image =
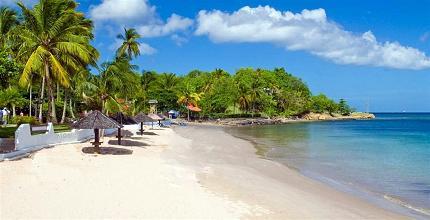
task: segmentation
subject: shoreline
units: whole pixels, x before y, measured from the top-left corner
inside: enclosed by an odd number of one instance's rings
[[[303,171],[296,167],[269,157],[264,153],[271,147],[253,140],[249,137],[240,136],[229,133],[229,129],[234,129],[234,127],[223,128],[225,132],[234,137],[251,143],[254,147],[256,151],[255,153],[261,159],[269,160],[280,164],[293,171],[298,173],[298,174],[328,186],[334,189],[358,198],[362,199],[371,204],[391,211],[417,219],[427,219],[430,215],[429,210],[413,206],[396,197],[378,192],[372,191],[365,187],[351,183],[325,176],[319,173],[307,171],[308,172]]]
[[[298,171],[272,160],[258,157],[256,150],[251,142],[230,135],[222,128],[202,125],[189,128],[174,128],[180,135],[186,138],[191,138],[195,142],[201,142],[193,147],[197,148],[202,147],[211,148],[210,153],[226,150],[221,149],[219,142],[231,142],[235,150],[231,151],[227,150],[230,156],[226,159],[207,164],[208,160],[215,159],[206,152],[197,156],[206,160],[206,167],[210,167],[211,172],[202,171],[200,181],[211,190],[225,193],[233,198],[253,204],[261,209],[266,211],[263,216],[270,219],[289,218],[295,219],[304,218],[338,218],[375,219],[379,218],[390,219],[403,219],[410,218],[394,211],[384,209],[356,196],[340,191],[330,186],[303,175]],[[210,130],[213,137],[208,140],[200,135],[205,132],[197,130]],[[246,177],[246,180],[235,180],[235,176]],[[186,135],[186,130],[193,135]],[[218,176],[211,176],[214,172]],[[249,180],[254,184],[248,184]],[[219,178],[225,176],[228,178]]]
[[[246,118],[232,118],[212,119],[192,121],[185,121],[192,125],[205,125],[225,127],[255,126],[262,125],[277,125],[295,123],[323,122],[334,121],[362,120],[367,120],[376,119],[375,115],[370,113],[355,112],[347,116],[336,115],[332,115],[325,113],[310,113],[305,115],[301,117],[293,117],[287,118],[283,117],[263,118],[264,117]]]

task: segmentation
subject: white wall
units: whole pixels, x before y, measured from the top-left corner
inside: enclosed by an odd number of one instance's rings
[[[44,134],[35,135],[31,135],[30,124],[22,124],[15,132],[15,149],[17,150],[37,149],[43,147],[51,146],[57,144],[64,144],[82,142],[90,139],[94,137],[94,131],[89,129],[74,129],[70,132],[59,133],[55,133],[52,123],[48,123],[48,131]],[[105,135],[113,134],[117,129],[105,129]]]

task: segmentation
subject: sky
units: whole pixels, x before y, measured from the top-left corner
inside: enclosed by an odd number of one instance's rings
[[[185,74],[194,69],[198,69],[210,71],[216,68],[221,68],[231,73],[242,67],[267,68],[283,67],[290,73],[303,79],[315,94],[323,93],[336,100],[343,98],[359,111],[386,112],[430,112],[430,0],[392,0],[388,1],[350,0],[337,1],[331,0],[246,0],[95,0],[78,0],[80,10],[93,20],[95,25],[95,38],[93,44],[101,53],[100,62],[112,59],[120,41],[116,40],[116,35],[123,32],[123,28],[135,28],[142,36],[140,49],[143,54],[133,62],[140,67],[140,71],[147,70]],[[0,5],[14,6],[13,0],[0,0]],[[28,5],[34,4],[35,0],[23,0]]]

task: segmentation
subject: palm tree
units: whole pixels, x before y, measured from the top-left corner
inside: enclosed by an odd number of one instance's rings
[[[8,106],[12,108],[13,117],[17,116],[16,115],[16,107],[20,107],[23,106],[26,100],[23,98],[22,97],[17,88],[13,87],[9,87],[9,88],[3,91],[0,91],[0,105],[3,106]]]
[[[171,91],[175,89],[179,81],[175,74],[171,73],[163,73],[159,76],[158,83],[157,81],[159,88],[160,88]]]
[[[10,33],[14,26],[18,25],[18,21],[16,12],[6,7],[0,7],[0,49],[6,47],[6,42],[8,38]]]
[[[117,53],[117,57],[127,56],[131,60],[133,56],[136,57],[141,54],[140,53],[140,49],[139,48],[140,44],[137,40],[141,37],[134,28],[128,29],[124,28],[124,35],[121,34],[117,35],[117,38],[122,40],[123,41],[122,45],[118,48]]]
[[[247,88],[242,85],[238,85],[237,88],[238,93],[237,96],[237,100],[239,104],[239,107],[240,109],[245,111],[248,112],[250,106],[251,98],[251,97],[250,93]]]
[[[78,71],[89,64],[95,65],[95,61],[99,55],[95,48],[90,45],[90,41],[93,37],[92,32],[92,22],[84,18],[83,14],[76,11],[77,3],[72,0],[42,0],[32,9],[25,7],[22,2],[18,3],[22,11],[23,19],[23,25],[17,28],[17,35],[22,44],[20,44],[17,57],[24,58],[25,65],[20,80],[20,85],[23,86],[30,84],[31,75],[38,72],[42,77],[41,99],[43,98],[45,83],[48,90],[49,114],[48,120],[56,123],[57,121],[55,104],[54,89],[56,82],[66,88],[70,86],[70,81],[71,71]]]
[[[187,116],[188,122],[190,119],[190,110],[188,107],[190,104],[194,106],[198,106],[198,103],[201,99],[204,94],[205,93],[198,93],[193,90],[189,84],[187,84],[187,86],[181,91],[180,92],[178,96],[178,103],[181,104],[182,104],[187,108],[188,112]]]

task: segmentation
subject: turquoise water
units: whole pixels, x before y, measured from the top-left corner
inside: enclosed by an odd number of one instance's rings
[[[235,128],[230,130],[233,135],[253,141],[265,157],[275,160],[295,168],[304,174],[351,192],[358,194],[376,202],[396,203],[400,207],[407,207],[410,212],[422,217],[430,217],[430,114],[388,114],[376,114],[377,119],[360,121],[344,121],[303,123],[269,126]]]

